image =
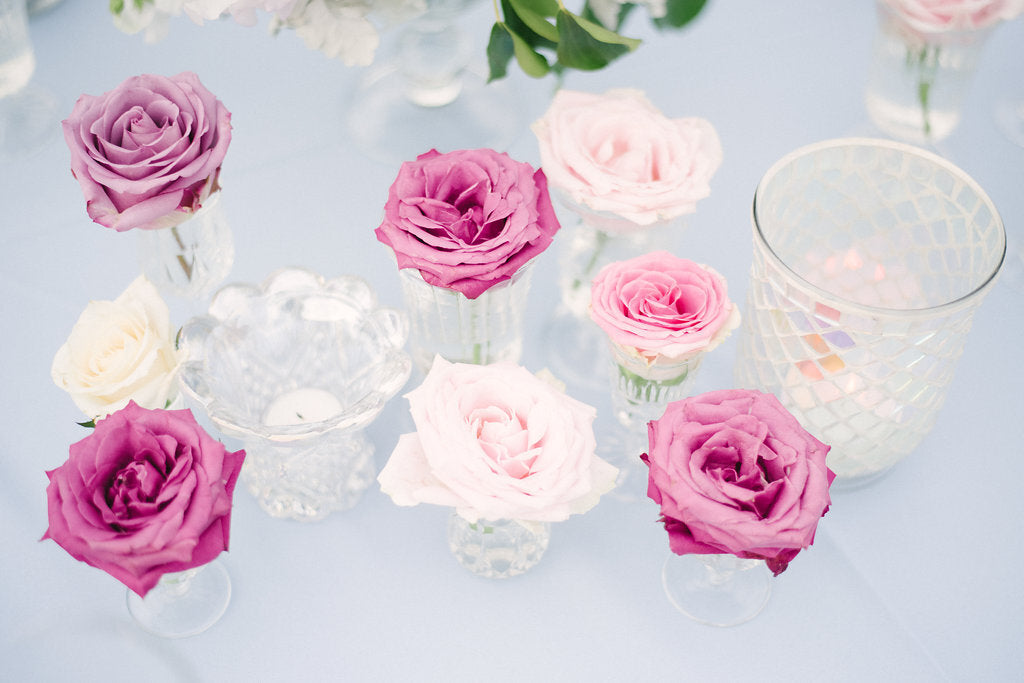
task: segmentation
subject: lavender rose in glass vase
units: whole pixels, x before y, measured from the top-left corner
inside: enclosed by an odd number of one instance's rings
[[[100,96],[82,95],[63,124],[64,136],[71,153],[71,169],[85,196],[87,213],[97,223],[121,232],[133,230],[140,236],[140,258],[143,271],[158,288],[185,297],[202,297],[227,276],[233,261],[233,244],[221,203],[219,175],[231,138],[230,113],[191,71],[169,77],[148,74],[132,77]]]
[[[377,238],[393,250],[399,268],[405,302],[411,321],[410,341],[413,360],[425,374],[438,354],[450,361],[483,364],[499,361],[518,361],[522,349],[523,319],[533,260],[547,248],[560,227],[551,203],[544,172],[491,149],[476,149],[442,153],[432,150],[403,165],[389,191],[384,219],[376,231]]]
[[[43,538],[50,538],[78,560],[105,571],[129,587],[128,606],[134,618],[145,630],[168,637],[183,637],[201,632],[220,619],[230,598],[230,581],[222,566],[210,563],[229,546],[232,496],[245,455],[244,451],[230,452],[203,430],[188,410],[150,410],[129,402],[126,407],[97,421],[93,433],[70,447],[69,458],[63,465],[47,473],[48,528]]]
[[[824,463],[829,447],[807,432],[773,395],[753,390],[731,389],[710,392],[671,403],[662,417],[649,423],[649,451],[640,457],[649,466],[648,495],[659,506],[672,553],[663,569],[663,583],[670,600],[682,612],[701,622],[722,626],[738,624],[753,618],[766,604],[771,587],[765,566],[777,577],[801,551],[813,543],[818,522],[830,507],[829,488],[835,476]]]
[[[569,397],[551,376],[540,377],[511,362],[487,365],[453,364],[438,357],[422,384],[407,395],[416,431],[402,436],[378,478],[382,489],[400,506],[428,503],[453,507],[448,527],[449,546],[459,563],[474,573],[490,578],[504,578],[520,574],[537,564],[549,544],[550,524],[591,509],[614,485],[617,469],[595,455],[594,408]]]

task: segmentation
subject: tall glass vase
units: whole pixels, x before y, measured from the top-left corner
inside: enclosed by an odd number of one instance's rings
[[[500,151],[506,149],[520,129],[520,115],[509,84],[505,82],[487,83],[481,59],[473,59],[472,42],[462,29],[460,19],[478,0],[426,0],[426,12],[405,24],[398,35],[393,55],[368,71],[349,102],[348,125],[354,142],[370,156],[388,163],[401,163],[429,150],[449,151],[460,149],[488,148]]]
[[[851,487],[870,482],[914,450],[935,425],[977,309],[992,286],[1003,263],[1006,241],[1002,222],[991,199],[966,173],[935,154],[898,142],[869,139],[830,140],[796,150],[770,168],[756,189],[753,213],[753,263],[735,371],[735,385],[771,392],[819,439],[831,445],[827,464],[839,476],[834,486]]]
[[[56,100],[51,93],[33,85],[31,81],[36,65],[35,51],[31,41],[25,0],[0,0],[0,154],[5,156],[24,154],[34,149],[59,128],[56,118]]]
[[[192,217],[176,226],[151,230],[134,230],[138,234],[140,264],[145,275],[163,293],[190,299],[200,299],[207,295],[228,276],[234,262],[234,245],[231,230],[222,205],[221,191],[210,195]]]
[[[729,554],[683,555],[670,554],[663,567],[662,576],[663,587],[672,605],[682,613],[697,621],[708,625],[724,627],[739,625],[752,619],[762,611],[767,603],[771,592],[771,574],[762,560],[744,559]]]
[[[938,142],[949,136],[959,123],[963,104],[973,78],[981,52],[992,30],[991,26],[975,29],[926,31],[910,26],[883,0],[876,1],[878,23],[865,95],[865,102],[870,119],[884,133],[904,141],[920,144]]]
[[[608,354],[606,337],[588,315],[592,280],[604,265],[659,250],[671,251],[686,225],[682,219],[647,226],[643,226],[605,212],[595,212],[573,202],[564,194],[559,196],[560,202],[578,216],[577,220],[565,220],[557,241],[559,303],[544,330],[545,354],[550,366],[557,375],[576,384],[596,389],[603,389]]]
[[[523,266],[509,279],[486,290],[475,299],[470,299],[460,292],[426,283],[417,269],[409,268],[399,270],[405,305],[410,321],[410,348],[414,363],[424,374],[430,369],[436,354],[451,362],[481,364],[503,361],[518,362],[523,348],[523,325],[533,266],[532,261]]]
[[[548,546],[550,538],[550,523],[520,521],[511,519],[467,521],[453,510],[449,518],[447,530],[449,547],[459,564],[473,573],[486,578],[508,578],[524,573],[540,561]]]
[[[216,560],[207,564],[187,570],[163,575],[157,585],[142,598],[131,590],[127,590],[127,605],[129,612],[138,625],[148,632],[166,638],[182,638],[197,635],[212,627],[225,613],[231,597],[231,583],[229,575],[222,564]]]

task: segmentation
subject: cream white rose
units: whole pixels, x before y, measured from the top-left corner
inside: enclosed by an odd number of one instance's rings
[[[532,127],[538,140],[543,169],[551,185],[566,194],[573,202],[594,211],[608,212],[640,226],[647,226],[694,212],[699,201],[710,194],[710,180],[723,161],[722,148],[716,131],[708,121],[700,118],[667,119],[639,90],[619,89],[600,95],[568,90],[557,92],[548,110]]]
[[[163,408],[177,397],[176,378],[178,359],[170,326],[168,308],[153,285],[141,275],[115,301],[91,301],[76,322],[68,339],[57,352],[50,372],[56,385],[67,391],[77,406],[91,419],[103,417],[124,407],[131,399],[144,408]]]
[[[378,479],[382,490],[401,506],[429,503],[454,507],[460,516],[473,523],[480,519],[511,519],[540,522],[560,521],[591,509],[615,484],[617,469],[594,455],[596,444],[592,426],[596,413],[593,408],[570,397],[550,383],[515,364],[499,363],[485,366],[449,363],[438,356],[422,385],[407,394],[417,432],[403,435]]]

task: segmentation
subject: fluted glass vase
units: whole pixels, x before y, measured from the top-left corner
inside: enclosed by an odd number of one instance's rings
[[[453,510],[449,518],[447,530],[449,547],[459,564],[473,573],[486,578],[508,578],[524,573],[540,561],[548,546],[550,538],[550,522],[533,522],[509,519],[468,521]]]
[[[131,590],[127,590],[127,604],[129,612],[138,625],[149,633],[166,638],[182,638],[196,635],[205,631],[215,624],[225,613],[231,597],[231,583],[229,575],[222,564],[216,560],[205,565],[182,571],[163,575],[155,587],[142,598]]]
[[[139,256],[142,269],[147,278],[164,293],[188,299],[200,299],[211,293],[229,275],[234,259],[234,245],[231,230],[223,208],[220,190],[210,195],[191,218],[175,226],[151,230],[134,230],[139,236]]]
[[[426,283],[417,269],[406,268],[399,271],[406,310],[410,321],[410,348],[414,363],[425,375],[437,354],[451,362],[485,364],[502,361],[517,362],[522,352],[524,319],[533,266],[532,260],[519,269],[510,279],[491,287],[472,300],[458,291]]]

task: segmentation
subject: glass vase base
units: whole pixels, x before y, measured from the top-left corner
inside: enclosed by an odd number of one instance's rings
[[[769,600],[771,589],[771,573],[761,560],[744,560],[733,556],[703,555],[679,555],[671,554],[664,564],[662,573],[663,585],[670,602],[680,612],[700,623],[721,627],[735,626],[751,620],[763,610]]]
[[[507,519],[497,520],[482,520],[472,523],[453,512],[449,519],[447,531],[450,550],[460,565],[476,575],[491,579],[504,579],[519,575],[529,570],[540,561],[548,546],[550,539],[550,524],[543,522],[522,522]]]
[[[486,83],[485,77],[473,70],[465,70],[458,82],[441,87],[431,96],[422,88],[411,91],[406,79],[395,65],[385,65],[370,74],[356,91],[349,107],[348,126],[354,143],[364,154],[380,162],[392,164],[415,159],[418,155],[433,149],[443,152],[464,149],[488,148],[501,151],[509,146],[520,129],[520,116],[508,83]]]
[[[194,570],[179,573],[192,575],[168,580],[168,574],[143,599],[129,589],[127,596],[127,607],[135,622],[148,633],[166,638],[184,638],[200,634],[215,624],[225,613],[231,597],[231,580],[226,570],[220,562],[215,561]]]

